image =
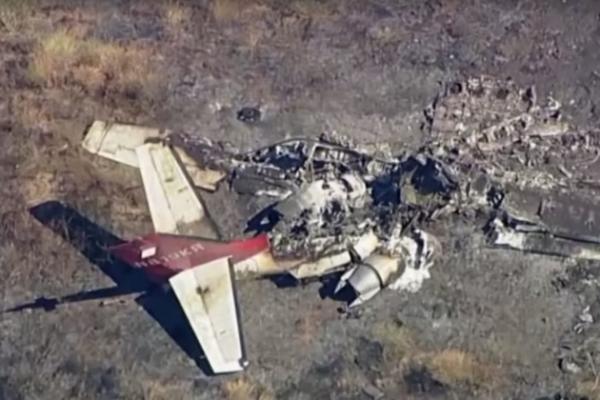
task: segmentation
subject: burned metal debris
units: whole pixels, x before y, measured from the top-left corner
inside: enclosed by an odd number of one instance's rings
[[[238,111],[237,115],[237,119],[243,122],[248,122],[250,123],[258,121],[261,117],[261,113],[259,109],[258,108],[250,107],[244,107]]]
[[[368,299],[383,287],[413,290],[426,278],[439,242],[426,231],[427,225],[450,214],[482,215],[489,221],[482,226],[490,244],[526,251],[570,257],[600,259],[600,228],[593,208],[599,186],[600,132],[580,132],[571,128],[562,115],[560,103],[553,98],[539,99],[534,87],[522,88],[510,80],[499,80],[484,76],[447,84],[425,111],[425,139],[421,148],[412,150],[389,144],[359,144],[336,132],[328,132],[317,138],[293,138],[251,151],[240,151],[229,144],[214,142],[199,136],[145,129],[133,136],[132,126],[101,125],[103,134],[88,135],[84,144],[94,152],[134,166],[139,165],[136,155],[150,139],[164,143],[172,148],[196,187],[213,191],[222,180],[240,194],[268,197],[274,203],[255,217],[261,222],[252,228],[269,236],[272,255],[281,268],[300,280],[344,270],[338,287],[351,287],[356,295],[355,305]],[[258,110],[244,108],[237,114],[240,120],[251,121],[261,116]],[[129,131],[127,140],[116,140],[122,130]],[[162,195],[158,192],[150,198],[156,200]],[[173,220],[184,220],[182,215]]]
[[[600,229],[594,212],[595,190],[600,181],[594,174],[600,157],[598,133],[574,131],[564,119],[559,102],[551,98],[539,99],[534,87],[521,88],[512,80],[497,80],[485,76],[447,84],[426,111],[426,141],[418,151],[401,150],[393,154],[387,146],[360,145],[337,133],[326,133],[317,139],[303,138],[291,139],[250,152],[239,152],[229,146],[186,135],[172,134],[166,140],[202,165],[226,171],[232,188],[240,193],[272,197],[276,203],[265,215],[264,228],[270,235],[274,257],[299,261],[291,271],[298,279],[345,269],[338,287],[351,286],[356,294],[355,305],[367,299],[384,286],[407,289],[419,286],[411,283],[427,278],[434,248],[440,247],[434,237],[421,229],[424,223],[437,220],[451,213],[488,215],[489,223],[483,228],[491,244],[532,252],[590,259],[600,259]],[[369,251],[359,254],[356,250],[365,240],[365,235],[374,235]]]
[[[347,147],[351,142],[339,135],[329,135],[316,139],[292,139],[248,153],[229,152],[222,146],[180,135],[172,135],[169,143],[182,146],[190,157],[199,157],[199,163],[224,168],[228,171],[232,188],[241,193],[274,197],[277,202],[265,216],[265,226],[271,240],[273,256],[277,259],[298,260],[298,264],[289,271],[296,278],[305,278],[343,270],[347,271],[340,282],[341,287],[347,284],[355,291],[356,299],[351,305],[357,305],[371,297],[383,287],[412,290],[428,277],[434,239],[426,233],[410,226],[439,215],[454,202],[459,187],[457,179],[440,161],[424,152],[415,154],[405,153],[393,157],[374,153],[357,146]],[[208,150],[212,146],[217,148],[215,152]],[[220,154],[220,158],[215,160],[214,154]]]
[[[353,295],[350,308],[364,303],[385,288],[410,292],[419,290],[441,252],[440,244],[433,234],[435,222],[457,213],[480,224],[490,244],[518,250],[574,258],[600,260],[600,229],[595,210],[600,182],[600,132],[579,132],[564,121],[559,103],[551,98],[539,100],[534,88],[521,88],[511,81],[481,77],[448,84],[425,111],[426,139],[417,151],[390,144],[359,144],[333,131],[316,138],[293,138],[248,152],[197,136],[128,125],[96,122],[90,128],[82,145],[91,152],[140,170],[155,234],[134,239],[113,250],[116,257],[152,276],[160,272],[159,281],[167,281],[174,291],[215,372],[241,371],[247,365],[239,322],[235,280],[247,276],[287,274],[299,280],[340,272],[335,292],[348,291]],[[212,191],[225,182],[238,193],[266,197],[273,203],[253,218],[256,238],[225,243],[206,239],[220,236],[196,188]],[[260,118],[260,111],[248,108],[239,111],[238,119],[249,123]],[[581,328],[591,324],[588,313],[584,313]]]

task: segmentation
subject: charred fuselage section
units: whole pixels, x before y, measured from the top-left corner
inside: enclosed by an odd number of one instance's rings
[[[171,134],[166,141],[183,150],[201,166],[226,172],[231,187],[239,193],[272,197],[275,204],[263,213],[275,256],[280,259],[297,260],[291,270],[299,279],[345,269],[340,285],[352,285],[360,302],[366,300],[383,287],[414,288],[426,277],[438,245],[433,236],[421,230],[426,222],[454,213],[487,215],[488,223],[484,228],[490,243],[515,249],[571,257],[600,258],[600,230],[593,207],[597,193],[596,165],[600,157],[599,133],[574,131],[564,120],[558,102],[550,98],[540,101],[534,88],[520,88],[513,82],[480,77],[447,85],[425,111],[425,144],[416,151],[402,150],[391,152],[388,145],[355,143],[342,135],[330,133],[315,139],[303,138],[291,139],[249,152],[240,152],[227,145],[188,135]]]

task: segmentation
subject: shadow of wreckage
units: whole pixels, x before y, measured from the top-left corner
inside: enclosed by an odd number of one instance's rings
[[[57,201],[49,201],[33,207],[29,210],[32,216],[72,245],[78,250],[92,263],[112,279],[116,286],[78,293],[57,299],[39,298],[32,303],[16,306],[6,312],[11,312],[34,308],[42,308],[47,311],[53,310],[59,304],[89,300],[98,300],[123,295],[140,293],[135,300],[167,333],[171,338],[197,365],[207,375],[214,375],[199,343],[173,292],[149,280],[142,271],[134,268],[114,258],[107,252],[108,248],[125,242],[88,219],[72,208]]]

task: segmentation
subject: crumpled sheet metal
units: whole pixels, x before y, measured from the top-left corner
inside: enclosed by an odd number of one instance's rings
[[[396,289],[416,291],[423,280],[428,278],[431,262],[423,259],[424,239],[430,237],[418,230],[403,231],[414,221],[439,215],[453,198],[458,188],[456,179],[442,163],[427,153],[401,154],[392,158],[386,150],[375,153],[338,135],[326,135],[318,139],[292,139],[246,153],[234,152],[214,143],[182,136],[173,139],[180,146],[188,146],[187,155],[198,154],[205,165],[222,165],[224,170],[228,171],[233,188],[243,193],[274,196],[279,201],[272,207],[275,223],[269,231],[275,259],[298,261],[289,271],[296,279],[304,279],[344,270],[354,271],[343,276],[351,283],[364,292],[357,297],[365,301],[385,286],[393,283]],[[368,290],[359,288],[361,282],[371,276]],[[377,272],[377,279],[367,269],[367,260]],[[212,147],[218,147],[214,152],[208,151]],[[230,161],[225,161],[224,152]]]
[[[527,224],[520,225],[517,223],[511,225],[499,218],[490,221],[488,228],[488,241],[494,245],[532,253],[591,260],[600,260],[600,243],[578,240],[573,238],[557,236],[551,233]]]
[[[424,281],[430,278],[430,270],[433,266],[436,258],[441,257],[441,245],[435,236],[419,229],[415,229],[410,236],[402,236],[400,247],[402,250],[402,256],[405,261],[405,268],[401,275],[395,280],[389,284],[389,288],[395,290],[402,290],[414,293],[420,289]]]
[[[469,145],[476,145],[481,151],[492,151],[508,146],[522,137],[548,137],[562,135],[568,131],[569,125],[562,120],[559,103],[551,97],[540,103],[534,87],[520,88],[512,79],[500,80],[484,76],[448,83],[444,89],[426,110],[430,132],[433,138],[443,141],[462,141]]]
[[[331,249],[337,245],[340,253],[347,246],[348,242],[372,229],[382,242],[393,236],[392,231],[396,221],[404,226],[419,215],[430,217],[446,208],[456,192],[458,187],[453,176],[436,160],[423,154],[407,156],[393,168],[389,168],[381,175],[373,178],[356,172],[335,174],[305,183],[293,194],[277,203],[274,208],[280,219],[270,232],[275,252],[281,257],[300,257],[307,252],[310,259],[317,259],[319,254],[336,252]]]

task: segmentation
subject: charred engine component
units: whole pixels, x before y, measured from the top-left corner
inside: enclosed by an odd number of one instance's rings
[[[401,203],[420,208],[427,212],[432,213],[437,209],[446,205],[453,199],[458,188],[458,182],[456,177],[440,162],[424,154],[416,154],[418,155],[408,157],[401,165],[400,185]]]
[[[379,240],[372,230],[352,241],[348,244],[347,248],[341,251],[333,253],[326,251],[327,255],[323,256],[317,259],[303,262],[289,271],[291,275],[298,280],[321,276],[338,271],[342,269],[353,262],[359,262],[366,259],[370,255],[378,248],[380,244]]]
[[[208,167],[220,169],[232,174],[232,181],[249,179],[253,180],[262,179],[269,181],[287,181],[287,186],[293,184],[299,187],[304,182],[323,178],[328,175],[340,175],[350,173],[357,173],[366,177],[372,177],[397,166],[397,160],[393,159],[378,158],[365,151],[357,150],[326,141],[306,138],[291,139],[270,145],[250,152],[242,153],[236,151],[223,143],[214,143],[206,139],[178,133],[169,135],[166,141],[170,144],[180,147],[200,164]],[[248,187],[252,185],[242,185]]]
[[[340,178],[318,180],[305,184],[298,190],[288,197],[276,204],[274,208],[278,221],[271,232],[273,246],[275,254],[286,257],[307,257],[313,259],[329,254],[344,251],[349,242],[355,237],[359,237],[372,230],[372,225],[367,218],[359,218],[359,210],[364,208],[368,202],[367,190],[366,185],[360,177],[352,174],[344,174]]]
[[[416,229],[408,235],[401,236],[391,243],[385,246],[386,252],[380,252],[372,254],[343,274],[335,290],[336,293],[348,287],[354,292],[355,298],[350,304],[350,308],[361,304],[375,296],[380,290],[386,287],[396,290],[417,291],[424,280],[430,277],[429,270],[433,264],[433,259],[439,245],[433,236]]]
[[[359,305],[370,299],[389,283],[391,276],[397,272],[401,261],[391,257],[378,254],[373,254],[367,258],[361,263],[348,270],[341,278],[335,291],[338,292],[346,286],[350,286],[356,295],[355,300],[349,305],[352,307]]]

